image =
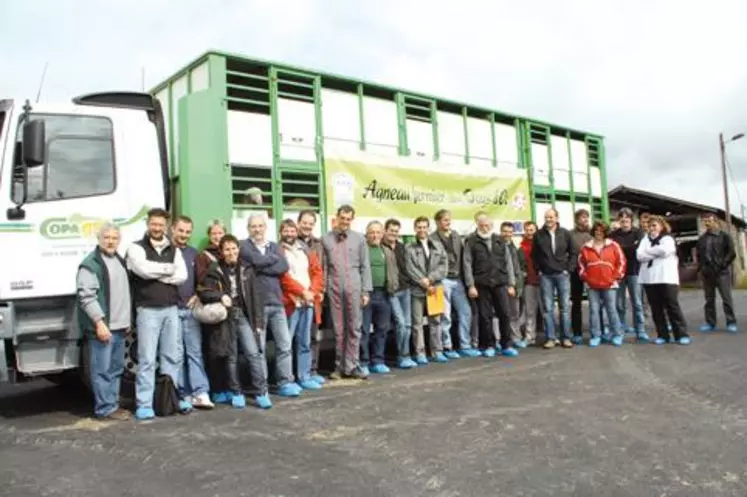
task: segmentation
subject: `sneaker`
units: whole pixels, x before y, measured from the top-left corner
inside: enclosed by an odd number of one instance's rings
[[[730,333],[738,333],[739,330],[738,327],[737,323],[729,323],[728,325],[727,323],[726,331]]]
[[[716,330],[716,326],[712,325],[708,323],[704,323],[699,327],[699,331],[705,333],[712,332]]]
[[[415,359],[415,363],[416,361],[417,365],[421,365],[421,366],[429,364],[429,362],[427,358],[423,355],[421,356],[417,356]]]
[[[301,393],[302,389],[298,384],[291,382],[283,385],[279,388],[277,394],[284,397],[298,397]]]
[[[496,353],[495,349],[491,348],[490,348],[483,351],[483,356],[489,358],[495,357]]]
[[[342,379],[342,375],[339,371],[335,371],[331,373],[330,372],[329,379],[333,381],[334,381]]]
[[[232,396],[227,392],[214,392],[212,395],[212,402],[215,404],[230,404]]]
[[[543,345],[544,350],[545,349],[553,349],[556,345],[556,343],[554,339],[547,339]]]
[[[572,341],[573,344],[575,345],[579,345],[583,344],[583,336],[579,335],[575,335],[577,336],[573,336]]]
[[[326,382],[325,378],[322,376],[318,374],[312,374],[310,378],[313,381],[321,385],[324,385]]]
[[[682,336],[684,337],[680,337],[680,339],[678,341],[679,344],[684,346],[689,345],[692,343],[692,339],[688,336]]]
[[[569,339],[565,338],[567,339],[563,339],[562,344],[563,348],[565,348],[569,349],[574,347],[574,346],[573,342]]]
[[[626,332],[628,334],[636,334],[636,330],[635,327],[631,326],[629,327],[627,327]]]
[[[310,379],[306,379],[308,380],[304,380],[299,383],[300,387],[305,390],[320,390],[322,387],[322,385]]]
[[[348,377],[352,379],[364,380],[368,380],[369,376],[368,370],[366,367],[365,371],[362,367],[358,367],[352,372],[349,375],[345,375]]]
[[[268,394],[264,394],[255,397],[255,401],[257,405],[260,409],[269,409],[272,407],[272,403],[270,398]]]
[[[612,339],[612,344],[617,347],[619,347],[623,345],[623,336],[619,335],[615,335]]]
[[[449,362],[449,361],[443,352],[437,352],[433,357],[433,361],[437,363],[445,363]]]
[[[447,350],[449,351],[444,351],[444,355],[449,359],[457,359],[461,358],[460,354],[458,352],[451,350]]]
[[[365,366],[361,365],[359,368],[363,375],[368,376],[370,375],[370,371],[368,367],[369,366]]]
[[[135,418],[140,421],[155,419],[155,413],[153,409],[149,407],[137,407],[135,414]]]
[[[592,337],[589,341],[589,347],[593,348],[599,346],[601,342],[601,338],[599,337]]]
[[[125,409],[121,408],[117,408],[108,414],[103,416],[96,416],[95,419],[102,420],[127,421],[132,420],[132,413]]]
[[[669,341],[666,339],[661,337],[657,337],[654,341],[654,344],[659,345],[663,345],[667,343]]]
[[[511,347],[506,347],[508,348],[503,349],[501,353],[503,356],[508,357],[518,357],[519,353],[515,348]]]
[[[179,413],[181,414],[185,414],[189,413],[193,410],[193,406],[191,402],[185,398],[186,399],[181,399],[179,402]]]
[[[208,393],[200,393],[192,398],[192,404],[195,408],[204,409],[214,409],[215,405],[210,399]]]
[[[646,343],[650,342],[650,338],[648,334],[644,331],[640,331],[642,332],[637,332],[637,341],[642,343]]]
[[[385,374],[390,372],[390,368],[383,364],[374,364],[370,369],[371,372],[377,374]]]
[[[528,346],[527,342],[521,340],[514,342],[514,347],[522,349],[527,347]]]
[[[468,349],[463,349],[459,351],[459,355],[463,357],[467,357],[472,358],[481,356],[481,355],[480,351],[474,348],[470,348]]]
[[[403,369],[411,369],[417,367],[417,363],[414,362],[411,358],[407,357],[408,358],[403,358],[399,360],[398,364],[398,368]]]
[[[245,395],[237,394],[232,397],[231,403],[232,407],[233,407],[237,409],[242,409],[246,407],[246,400],[244,396]]]

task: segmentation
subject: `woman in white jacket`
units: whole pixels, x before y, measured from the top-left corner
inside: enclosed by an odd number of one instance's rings
[[[648,223],[648,235],[641,240],[637,249],[636,255],[641,264],[639,276],[639,281],[643,286],[651,308],[652,317],[655,324],[658,337],[654,342],[659,345],[676,342],[682,345],[689,345],[691,341],[683,314],[678,301],[679,285],[678,259],[675,239],[670,235],[671,229],[665,218],[659,216],[650,216]],[[667,323],[667,319],[671,325],[672,339]]]

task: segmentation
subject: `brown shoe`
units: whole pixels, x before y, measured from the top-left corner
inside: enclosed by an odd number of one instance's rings
[[[340,372],[336,371],[335,371],[331,373],[328,378],[333,381],[342,379],[342,376]]]
[[[562,344],[563,347],[569,349],[574,347],[574,345],[570,339],[563,339]]]
[[[549,339],[544,342],[543,347],[545,349],[553,349],[556,345],[555,340],[551,339]]]

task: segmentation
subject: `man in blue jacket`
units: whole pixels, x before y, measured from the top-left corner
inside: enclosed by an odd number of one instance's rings
[[[292,355],[292,343],[284,306],[282,289],[280,283],[280,277],[290,269],[287,260],[280,252],[278,245],[266,239],[266,222],[264,217],[260,215],[252,215],[248,221],[249,238],[241,242],[240,251],[240,257],[243,262],[252,266],[256,274],[261,293],[265,301],[265,310],[266,326],[271,329],[275,345],[275,358],[277,391],[278,395],[289,397],[298,397],[303,389],[294,381]],[[265,339],[264,333],[262,339],[263,343]]]

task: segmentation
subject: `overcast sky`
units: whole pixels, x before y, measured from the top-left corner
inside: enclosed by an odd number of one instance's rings
[[[0,0],[0,61],[3,69],[0,81],[0,96],[34,96],[45,61],[50,62],[42,98],[57,99],[100,89],[140,89],[143,66],[148,89],[205,50],[212,48],[290,63],[424,92],[605,134],[610,188],[620,183],[723,207],[717,139],[720,130],[729,135],[747,131],[747,1],[721,0],[689,3],[671,0],[526,0],[463,0],[438,4],[423,0],[162,0],[105,2],[98,0]],[[727,146],[737,185],[731,188],[733,210],[739,211],[737,189],[747,203],[747,138]]]

